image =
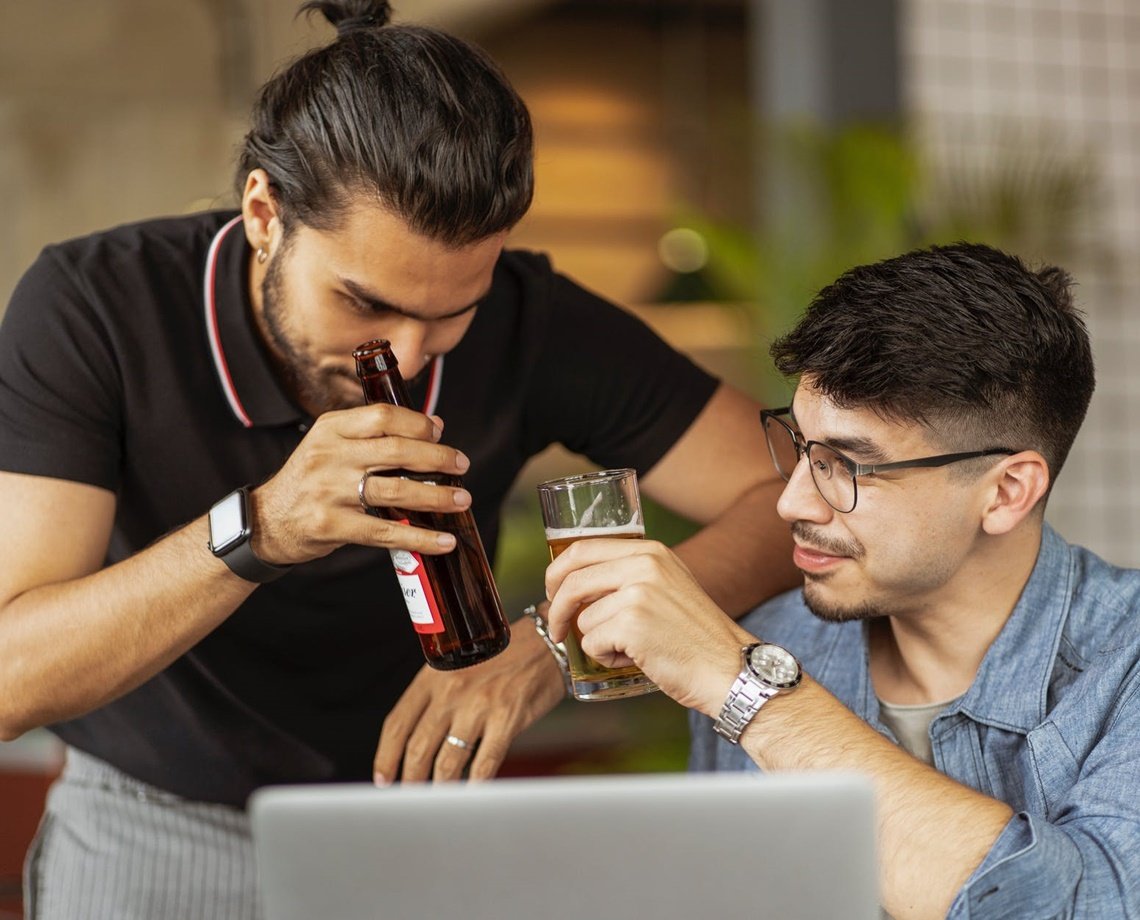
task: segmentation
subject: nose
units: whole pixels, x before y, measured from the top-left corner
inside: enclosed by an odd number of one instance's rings
[[[806,456],[801,456],[793,470],[777,503],[777,511],[781,519],[789,523],[802,520],[825,524],[835,512],[823,498],[814,483]]]
[[[409,380],[421,372],[427,362],[429,356],[425,348],[427,330],[426,325],[418,323],[402,323],[399,329],[391,331],[389,338],[394,353],[397,359],[402,375]]]

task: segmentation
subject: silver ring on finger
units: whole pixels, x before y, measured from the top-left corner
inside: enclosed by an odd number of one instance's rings
[[[446,743],[462,750],[467,750],[472,746],[469,742],[454,735],[448,734],[444,739]]]
[[[383,475],[380,471],[366,470],[360,478],[357,489],[359,502],[365,513],[375,515],[379,513],[380,507],[369,504],[365,496],[365,490],[368,479],[373,476]]]

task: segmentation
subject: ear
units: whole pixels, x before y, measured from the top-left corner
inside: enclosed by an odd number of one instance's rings
[[[277,206],[268,175],[264,169],[257,168],[251,171],[247,177],[242,197],[242,214],[247,241],[254,250],[265,249],[271,254],[276,245],[281,232],[281,223]]]
[[[983,530],[989,535],[1002,535],[1010,532],[1032,513],[1049,488],[1050,476],[1047,462],[1037,451],[1027,450],[1008,457],[996,466],[986,475],[993,478],[989,502],[983,511],[982,524]]]

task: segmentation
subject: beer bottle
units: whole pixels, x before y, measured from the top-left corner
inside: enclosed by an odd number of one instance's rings
[[[455,534],[457,546],[451,552],[437,556],[396,549],[389,551],[411,620],[429,665],[440,670],[457,669],[480,663],[503,651],[509,643],[510,631],[471,509],[451,514],[379,507],[369,513],[402,523]],[[367,404],[386,403],[415,409],[388,340],[373,340],[359,346],[353,353]],[[395,470],[385,474],[437,485],[462,487],[461,477],[444,474]]]

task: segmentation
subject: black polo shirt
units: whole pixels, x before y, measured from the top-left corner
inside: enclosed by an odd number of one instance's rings
[[[116,563],[197,516],[235,487],[267,480],[296,448],[311,423],[278,382],[254,325],[248,297],[248,246],[234,213],[211,213],[130,225],[46,248],[18,285],[0,329],[0,469],[89,483],[116,492],[118,505],[106,564]],[[157,676],[96,712],[51,727],[61,739],[144,781],[186,797],[241,806],[254,788],[270,783],[367,780],[383,719],[424,662],[386,552],[350,545],[257,589],[220,627]],[[715,390],[716,381],[658,339],[641,322],[555,273],[542,255],[508,250],[496,265],[493,286],[462,342],[412,383],[412,395],[446,419],[448,443],[466,452],[473,464],[465,478],[488,553],[494,553],[502,502],[524,462],[555,441],[604,465],[649,469],[687,428]],[[67,521],[59,521],[59,539],[67,540]]]

